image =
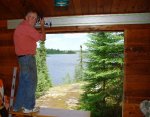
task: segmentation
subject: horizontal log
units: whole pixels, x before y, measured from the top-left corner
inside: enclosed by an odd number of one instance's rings
[[[2,50],[4,51],[0,54],[1,60],[4,59],[10,59],[17,58],[17,57],[14,50]],[[1,53],[1,49],[0,51]],[[6,53],[5,54],[5,52],[6,52]]]
[[[16,61],[0,61],[0,64],[3,66],[8,66],[9,67],[14,66],[18,66],[18,62]]]
[[[7,27],[7,20],[0,20],[0,28],[2,28],[6,29]]]
[[[130,51],[124,53],[126,57],[142,57],[140,56],[144,57],[149,57],[150,56],[150,52],[146,51],[147,52],[130,52],[132,51],[128,52]],[[146,58],[146,59],[147,59],[148,58]]]
[[[148,75],[142,75],[144,74],[140,75],[134,74],[136,75],[125,75],[125,77],[124,81],[129,83],[136,82],[134,81],[144,83],[146,82],[150,83],[150,76]]]
[[[8,39],[12,40],[13,38],[13,32],[12,31],[8,31],[4,32],[5,31],[0,31],[0,40],[7,39]]]
[[[2,60],[17,59],[15,58],[17,58],[14,52],[12,51],[4,51],[9,53],[8,54],[2,53],[1,52],[0,57],[2,57],[1,61]],[[11,53],[12,52],[14,53]],[[10,53],[12,54],[9,54]]]
[[[129,30],[125,30],[125,45],[129,46],[127,45],[130,44],[141,44],[142,43],[146,45],[150,43],[150,39],[148,34],[150,34],[150,29],[127,29]]]
[[[124,103],[123,113],[124,111],[123,116],[124,117],[144,117],[144,116],[140,110],[139,105],[138,104],[128,103]]]
[[[144,63],[146,64],[142,63],[135,63],[137,64],[133,63],[128,63],[130,64],[126,63],[125,64],[125,68],[124,71],[125,69],[125,74],[128,75],[150,75],[150,66],[149,68],[150,64],[150,63],[146,63],[148,64]]]
[[[142,53],[149,52],[150,51],[150,47],[148,43],[144,44],[146,43],[136,44],[138,43],[131,44],[129,43],[125,48],[125,52],[128,53],[132,52],[133,53]]]
[[[150,83],[148,82],[142,82],[142,79],[141,81],[137,81],[133,82],[129,83],[131,82],[128,82],[128,86],[127,84],[125,88],[127,91],[128,89],[133,90],[149,90],[150,92],[150,84],[149,86]]]
[[[146,57],[143,56],[143,57],[131,57],[130,55],[129,57],[126,57],[126,59],[125,59],[125,63],[129,64],[130,62],[131,64],[139,64],[140,62],[141,64],[149,64],[150,63],[150,60],[149,60],[150,56],[146,56]],[[135,58],[137,58],[136,60]],[[149,57],[149,58],[148,58]]]
[[[10,66],[6,65],[8,66],[1,66],[0,69],[0,73],[3,74],[6,72],[9,73],[13,73],[13,69],[14,67],[18,67],[18,65],[8,65]]]
[[[124,95],[127,96],[140,97],[150,97],[150,92],[149,94],[150,90],[150,89],[144,89],[146,90],[142,89],[136,89],[138,90],[134,89],[136,90],[129,89],[125,89],[124,91]]]
[[[5,51],[11,52],[9,53],[15,52],[15,48],[14,45],[9,46],[11,45],[7,46],[0,46],[0,53],[3,53]]]
[[[150,58],[149,60],[150,56],[140,56],[142,57],[136,56],[134,57],[130,56],[126,56],[126,59],[124,59],[125,64],[131,64],[129,63],[134,64],[149,64],[150,62]],[[137,58],[137,59],[136,60],[136,58]]]
[[[150,97],[137,97],[133,96],[135,97],[131,96],[126,96],[124,97],[125,103],[127,103],[138,104],[138,105],[144,100],[150,100]]]
[[[0,47],[3,46],[14,46],[14,44],[13,40],[6,40],[2,39],[4,40],[0,40]]]

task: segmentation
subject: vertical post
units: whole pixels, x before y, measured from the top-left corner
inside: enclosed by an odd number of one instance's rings
[[[80,45],[80,74],[81,72],[80,76],[80,80],[83,80],[83,58],[82,45]]]
[[[82,45],[80,45],[80,61],[81,69],[83,68],[82,64],[83,66],[82,60],[83,62],[82,51]]]

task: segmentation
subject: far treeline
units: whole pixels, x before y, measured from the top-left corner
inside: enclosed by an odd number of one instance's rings
[[[63,51],[58,49],[47,49],[46,52],[48,54],[75,54],[77,52],[75,51],[70,51],[72,50],[65,51],[67,50]]]
[[[46,53],[49,54],[76,54],[78,52],[80,51],[74,50],[66,50],[52,49],[46,49]],[[80,49],[80,48],[79,47],[79,49]]]

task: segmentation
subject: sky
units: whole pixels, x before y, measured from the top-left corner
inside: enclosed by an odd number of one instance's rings
[[[88,33],[64,33],[60,34],[46,34],[45,48],[46,47],[48,49],[52,49],[67,50],[80,50],[80,45],[82,45],[82,49],[84,50],[87,49],[87,48],[84,43],[86,43],[88,40]]]

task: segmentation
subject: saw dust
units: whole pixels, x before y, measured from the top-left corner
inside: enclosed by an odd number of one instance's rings
[[[83,83],[73,83],[75,84],[70,84],[66,85],[56,86],[49,89],[45,94],[45,95],[42,96],[36,100],[36,106],[51,108],[59,108],[72,110],[77,108],[79,104],[79,100],[80,96],[83,92],[84,91],[80,88],[85,84]]]

